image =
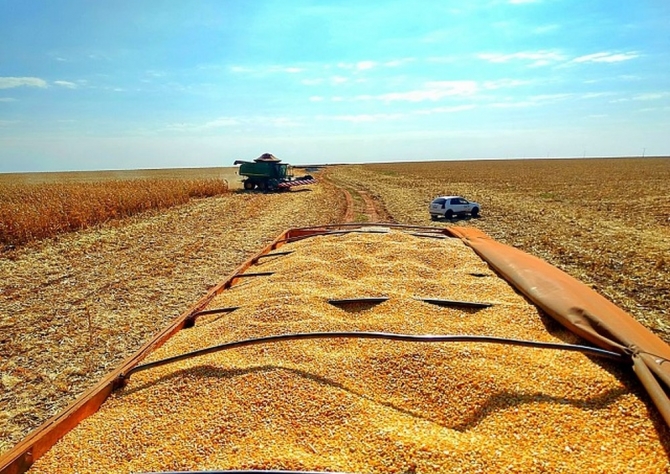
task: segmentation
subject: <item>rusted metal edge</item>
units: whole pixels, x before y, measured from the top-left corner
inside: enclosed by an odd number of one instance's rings
[[[385,227],[403,229],[412,229],[437,233],[446,235],[450,237],[458,237],[444,227],[435,227],[418,225],[378,222],[360,222],[356,223],[343,223],[329,224],[312,227],[307,227],[292,229],[292,231],[309,231],[319,229],[323,229],[325,230],[335,228],[368,227]]]
[[[24,474],[31,465],[53,446],[59,440],[86,418],[96,412],[113,391],[122,383],[122,375],[137,365],[149,354],[161,346],[172,336],[183,328],[194,313],[198,313],[216,296],[232,286],[234,280],[243,272],[255,263],[259,257],[281,246],[286,238],[292,235],[301,235],[313,233],[316,229],[305,231],[289,229],[283,232],[256,255],[246,260],[224,280],[209,290],[208,293],[145,344],[134,354],[128,358],[118,367],[85,392],[58,414],[51,418],[27,435],[24,439],[2,456],[0,456],[0,474]]]

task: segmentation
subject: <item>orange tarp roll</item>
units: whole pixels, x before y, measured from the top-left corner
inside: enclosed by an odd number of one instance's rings
[[[504,278],[534,303],[552,317],[578,335],[602,348],[622,353],[637,354],[655,375],[660,378],[670,389],[670,347],[666,343],[626,312],[583,283],[544,261],[510,246],[497,242],[478,229],[461,227],[449,227],[449,232],[460,238]]]

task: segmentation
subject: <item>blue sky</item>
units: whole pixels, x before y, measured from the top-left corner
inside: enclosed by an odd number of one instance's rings
[[[670,155],[670,4],[667,0],[605,1],[558,0],[386,1],[108,1],[0,0],[0,172],[21,171],[230,166],[235,159],[249,159],[268,151],[291,163],[314,163],[581,156]]]

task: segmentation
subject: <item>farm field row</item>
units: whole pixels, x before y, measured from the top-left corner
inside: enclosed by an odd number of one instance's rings
[[[333,179],[363,189],[381,203],[396,222],[427,225],[461,225],[478,227],[493,237],[546,260],[588,284],[627,311],[666,340],[670,339],[670,158],[641,159],[534,160],[374,164],[336,167],[331,170]],[[447,194],[461,195],[482,204],[482,217],[432,222],[426,208],[433,197]]]
[[[57,238],[31,243],[0,255],[0,435],[0,453],[9,449],[30,431],[59,411],[192,304],[239,265],[286,228],[340,221],[344,213],[344,202],[339,191],[327,182],[304,190],[280,194],[232,193],[218,197],[196,200],[164,211],[151,211],[92,229],[62,235]]]

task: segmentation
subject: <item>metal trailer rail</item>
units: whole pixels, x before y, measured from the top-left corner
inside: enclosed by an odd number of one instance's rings
[[[385,232],[389,229],[412,231],[420,237],[458,238],[473,249],[495,272],[556,320],[601,349],[582,347],[596,354],[620,359],[630,364],[666,422],[670,427],[670,400],[667,394],[670,389],[670,360],[670,347],[625,312],[585,285],[544,261],[518,250],[495,241],[477,229],[454,227],[443,228],[385,223],[349,223],[290,229],[282,233],[256,255],[248,259],[223,281],[216,285],[202,298],[146,343],[140,349],[61,412],[36,429],[0,459],[0,474],[23,474],[31,465],[80,422],[97,411],[113,391],[123,386],[125,379],[145,358],[177,332],[194,324],[197,317],[209,314],[233,312],[237,307],[203,310],[214,298],[241,279],[255,274],[243,273],[262,258],[285,255],[290,252],[272,252],[287,243],[321,235],[335,235],[356,232]],[[434,304],[454,304],[437,300],[428,302]],[[525,345],[531,341],[520,341]]]

